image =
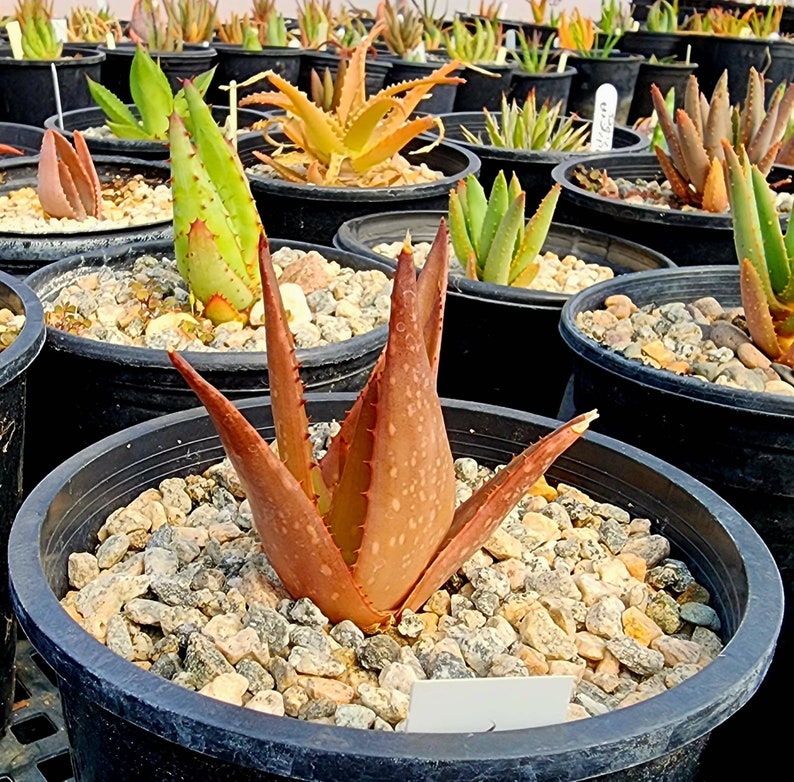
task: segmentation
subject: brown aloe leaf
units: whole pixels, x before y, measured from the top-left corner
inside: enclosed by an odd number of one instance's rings
[[[90,202],[91,206],[86,205],[86,211],[94,217],[101,218],[102,214],[102,201],[101,184],[89,150],[82,133],[78,130],[73,130],[74,148],[78,159],[86,176],[88,185],[91,189]]]
[[[686,169],[679,142],[678,135],[671,116],[667,108],[664,97],[656,85],[652,83],[650,91],[653,103],[663,135],[667,143],[669,153],[669,157],[674,167],[679,169],[682,173],[686,174]]]
[[[775,128],[772,138],[774,142],[783,141],[790,120],[794,111],[794,82],[791,82],[785,90],[779,106]]]
[[[775,361],[781,354],[781,350],[762,281],[755,268],[749,260],[744,258],[740,266],[740,283],[741,299],[748,328],[754,344],[770,358]]]
[[[354,581],[324,522],[297,482],[265,441],[234,405],[195,372],[188,362],[177,353],[170,352],[169,356],[173,364],[198,396],[213,421],[225,450],[245,490],[255,520],[266,519],[266,523],[257,523],[257,529],[264,551],[288,592],[293,595],[324,594],[323,610],[333,623],[348,618],[363,627],[379,625],[388,619],[387,615],[374,609]]]
[[[74,187],[64,186],[62,172],[60,168],[56,143],[56,133],[49,130],[44,133],[39,157],[37,190],[40,203],[45,212],[52,217],[61,218],[76,218],[79,201],[79,195]],[[67,173],[69,169],[64,166]]]
[[[692,205],[696,205],[691,191],[688,186],[687,182],[679,173],[675,167],[670,157],[657,145],[655,148],[655,152],[663,172],[671,187],[675,195],[680,198],[683,202]]]
[[[763,77],[751,65],[747,93],[742,110],[740,132],[740,143],[747,147],[755,136],[763,119],[765,108]]]
[[[397,608],[425,570],[448,531],[454,514],[455,482],[453,462],[440,402],[436,393],[417,303],[415,267],[409,258],[401,256],[395,276],[386,357],[378,391],[376,420],[372,438],[371,479],[367,493],[367,511],[363,522],[361,546],[353,570],[354,578],[375,606],[385,610]],[[422,546],[407,545],[415,536],[421,536]],[[345,482],[344,474],[334,498],[336,503]],[[359,465],[348,462],[344,473],[357,469]]]
[[[757,163],[766,156],[770,148],[779,139],[774,139],[773,137],[777,122],[778,113],[783,95],[780,91],[776,91],[756,133],[746,150],[751,163]]]
[[[558,456],[573,444],[587,429],[590,422],[598,415],[594,410],[573,419],[527,448],[494,476],[457,509],[443,548],[404,603],[403,608],[418,609],[493,533],[505,516],[545,472]]]
[[[765,176],[769,174],[777,159],[778,154],[782,144],[779,142],[770,147],[762,159],[756,164],[758,168]]]
[[[704,116],[701,111],[700,91],[698,83],[696,79],[688,79],[685,90],[683,106],[685,112],[691,119],[700,139],[704,139],[704,126],[707,122],[708,118],[708,113]]]
[[[710,158],[724,159],[721,143],[722,138],[731,140],[733,134],[732,127],[730,100],[728,91],[727,72],[724,72],[715,86],[709,106],[708,118],[705,124],[703,139],[703,144]]]
[[[720,213],[726,211],[729,205],[729,200],[726,179],[722,163],[716,159],[712,159],[708,175],[703,190],[702,208],[707,211],[715,213]]]
[[[708,156],[692,120],[684,111],[678,110],[676,118],[679,134],[681,151],[685,164],[685,169],[690,180],[694,185],[697,192],[703,193],[710,167],[710,162]]]

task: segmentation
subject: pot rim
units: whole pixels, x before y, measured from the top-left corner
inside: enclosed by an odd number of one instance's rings
[[[12,597],[23,629],[57,671],[60,664],[81,667],[80,687],[100,705],[119,695],[139,703],[158,717],[157,734],[178,743],[183,731],[201,729],[203,753],[218,752],[233,763],[267,762],[270,772],[306,779],[331,779],[314,767],[317,757],[332,758],[334,780],[368,763],[392,759],[410,779],[413,771],[444,768],[461,771],[492,768],[483,764],[500,763],[499,776],[482,775],[481,780],[518,779],[531,767],[533,778],[545,782],[562,779],[554,766],[563,752],[578,752],[589,776],[606,770],[616,757],[631,765],[661,756],[710,732],[716,714],[725,718],[750,698],[746,678],[759,679],[766,671],[782,621],[783,595],[781,578],[770,553],[753,528],[735,509],[700,482],[671,465],[639,450],[589,430],[583,438],[635,463],[639,461],[684,488],[719,520],[745,561],[754,565],[748,576],[758,594],[750,590],[747,611],[721,654],[695,675],[668,691],[636,704],[600,716],[537,728],[485,733],[452,734],[390,733],[314,724],[295,719],[255,713],[203,696],[137,668],[88,635],[61,607],[44,574],[42,561],[53,553],[40,550],[42,524],[58,491],[75,473],[114,448],[126,448],[141,435],[207,417],[203,408],[194,408],[140,423],[95,443],[61,464],[40,482],[26,498],[12,527],[9,546]],[[443,400],[444,407],[482,411],[554,428],[558,422],[520,411],[463,401]],[[308,408],[327,402],[351,404],[356,395],[330,392],[306,395]],[[233,758],[219,736],[234,731]],[[262,400],[246,399],[235,404],[245,411],[262,404]],[[637,756],[625,758],[629,745]],[[761,649],[769,659],[759,664]],[[132,712],[123,717],[135,721]]]
[[[5,385],[27,369],[43,347],[46,335],[42,304],[32,289],[17,277],[0,269],[0,289],[6,288],[20,299],[22,312],[25,316],[25,322],[19,334],[12,344],[0,352],[0,387]]]
[[[628,358],[586,336],[575,324],[576,314],[593,307],[596,302],[602,303],[607,296],[625,292],[628,285],[630,297],[635,294],[641,304],[650,303],[641,299],[644,288],[661,279],[673,281],[684,278],[703,281],[703,295],[708,295],[708,280],[735,280],[737,299],[739,294],[739,266],[714,265],[710,266],[690,266],[635,272],[629,280],[626,275],[597,283],[571,297],[563,307],[560,322],[560,333],[567,346],[581,359],[597,365],[599,369],[627,378],[640,385],[652,387],[676,395],[689,397],[714,406],[725,408],[727,413],[738,408],[751,411],[757,410],[759,395],[763,399],[767,408],[763,414],[790,421],[794,418],[794,397],[706,383],[694,378],[646,366],[642,362]]]

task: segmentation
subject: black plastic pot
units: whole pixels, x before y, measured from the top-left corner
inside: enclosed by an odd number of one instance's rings
[[[171,219],[123,228],[105,229],[98,223],[91,228],[78,232],[44,233],[0,232],[0,269],[22,279],[41,267],[68,256],[145,240],[169,239],[174,235]],[[166,162],[141,160],[97,155],[93,158],[101,181],[107,181],[118,175],[125,176],[141,174],[149,181],[158,184],[168,183],[170,168]],[[38,158],[23,158],[9,158],[0,162],[0,172],[3,176],[0,193],[5,193],[23,187],[36,187]]]
[[[25,316],[25,323],[20,333],[11,345],[0,352],[0,446],[2,450],[0,461],[0,737],[4,734],[9,724],[14,701],[15,657],[17,629],[8,586],[7,543],[12,520],[22,501],[23,448],[26,414],[28,371],[45,342],[45,331],[42,307],[36,295],[22,282],[4,272],[0,272],[0,308],[7,308],[15,314]]]
[[[747,90],[750,66],[761,72],[768,66],[770,55],[770,42],[766,40],[715,35],[687,33],[685,44],[691,44],[691,60],[698,63],[698,80],[701,91],[706,95],[710,96],[719,78],[727,68],[728,74],[728,88],[732,103],[743,101]]]
[[[182,52],[149,52],[160,65],[175,93],[181,88],[183,79],[192,78],[210,69],[214,64],[216,57],[216,50],[212,47],[195,44],[186,44]],[[106,56],[101,68],[101,83],[124,103],[133,103],[129,84],[131,64],[136,48],[134,44],[121,43],[111,50],[102,44],[98,47]],[[83,105],[92,106],[94,101],[90,101]]]
[[[651,85],[655,84],[665,96],[670,88],[674,88],[675,108],[682,108],[686,86],[690,76],[697,71],[698,66],[695,62],[687,64],[683,62],[669,63],[657,63],[641,62],[627,123],[631,125],[641,118],[650,117],[654,110],[650,92]]]
[[[569,295],[491,284],[451,275],[448,286],[438,382],[439,393],[443,396],[505,406],[551,416],[557,414],[570,373],[570,365],[558,332],[560,312]],[[618,274],[672,266],[671,260],[645,248],[595,231],[554,222],[542,250],[555,252],[561,257],[570,253],[586,261],[610,266]],[[403,241],[408,230],[413,241],[432,241],[444,212],[393,212],[362,217],[344,223],[333,240],[337,247],[373,258],[381,257],[371,249],[381,242]],[[542,347],[544,359],[540,359],[535,378],[527,379],[523,352],[516,353],[516,335],[527,335],[526,354],[531,352],[530,344]]]
[[[597,717],[532,729],[462,734],[386,732],[337,727],[257,713],[202,696],[138,668],[90,637],[57,603],[67,589],[66,564],[70,553],[86,550],[109,512],[166,478],[198,472],[223,458],[219,442],[205,411],[193,409],[127,429],[82,452],[45,478],[28,497],[14,520],[10,541],[12,594],[21,625],[40,655],[57,671],[77,782],[186,782],[201,779],[246,782],[373,780],[373,767],[379,780],[479,780],[487,782],[526,779],[549,782],[599,779],[608,782],[689,782],[696,778],[700,756],[711,732],[751,698],[763,679],[773,653],[783,608],[780,578],[767,548],[749,524],[718,496],[679,470],[631,447],[597,435],[585,435],[549,468],[549,480],[571,483],[598,501],[614,503],[657,522],[660,530],[671,542],[671,556],[686,562],[696,579],[707,588],[729,644],[708,666],[669,691]],[[511,410],[446,400],[444,412],[453,455],[473,457],[493,467],[550,431],[555,422]],[[311,395],[307,401],[312,421],[340,418],[354,401],[350,394]],[[273,437],[269,406],[257,399],[240,402],[241,409],[268,438]]]
[[[568,108],[569,113],[575,113],[586,119],[592,119],[594,114],[595,94],[600,85],[607,82],[613,84],[617,91],[618,97],[615,124],[626,125],[640,65],[643,59],[640,55],[618,52],[613,52],[608,58],[586,57],[572,54],[567,61],[576,69],[576,74],[573,78],[569,97]]]
[[[453,144],[443,142],[428,152],[410,154],[428,143],[425,139],[416,138],[401,151],[413,163],[425,162],[431,169],[442,171],[444,175],[441,179],[424,184],[389,187],[328,187],[291,183],[280,179],[248,173],[253,196],[270,234],[286,239],[294,239],[330,245],[336,231],[344,221],[361,215],[385,211],[398,207],[409,210],[446,208],[449,191],[459,180],[471,173],[478,174],[480,167],[479,158],[469,151]],[[246,140],[240,142],[239,151],[244,165],[249,166],[257,162],[252,153],[253,149],[269,150],[273,148],[263,140]]]
[[[396,58],[390,58],[391,66],[386,75],[383,86],[387,87],[405,81],[424,78],[443,65],[443,61],[412,62]],[[436,114],[440,114],[452,111],[459,84],[436,85],[425,99],[421,101],[416,112]],[[463,77],[463,69],[457,69],[450,76]]]
[[[46,119],[57,111],[56,96],[50,61],[28,60],[17,60],[12,57],[8,48],[0,52],[0,117],[3,121],[41,127]],[[89,76],[98,81],[105,56],[101,51],[81,51],[67,46],[63,47],[63,58],[53,62],[56,68],[61,107],[63,111],[93,105],[85,76]]]
[[[34,126],[8,122],[0,122],[0,143],[9,145],[21,151],[27,156],[36,155],[39,153],[44,134],[43,128]],[[7,156],[3,155],[3,158],[12,159],[16,156]]]
[[[641,243],[666,255],[680,266],[724,264],[736,264],[736,259],[730,213],[715,214],[698,210],[690,211],[663,209],[628,203],[584,190],[574,181],[573,173],[578,161],[567,161],[559,164],[552,171],[553,181],[562,183],[562,194],[556,211],[560,219],[572,221]],[[598,155],[583,161],[588,168],[607,171],[609,176],[663,181],[664,177],[654,154],[636,154],[632,155]],[[787,178],[784,170],[773,167],[768,180],[775,181]],[[794,192],[794,182],[780,188],[789,192]]]
[[[697,267],[648,272],[601,283],[575,296],[564,306],[560,324],[562,337],[571,352],[573,363],[572,391],[564,415],[598,406],[600,415],[593,427],[598,431],[631,443],[667,460],[705,482],[735,506],[757,530],[771,550],[781,572],[786,596],[786,616],[772,668],[754,703],[740,713],[734,726],[724,726],[715,761],[728,779],[731,775],[731,750],[738,741],[754,743],[767,735],[769,717],[782,692],[790,690],[789,664],[794,649],[794,421],[794,398],[721,386],[643,365],[586,338],[574,323],[578,312],[602,308],[606,295],[627,294],[638,306],[676,301],[690,302],[704,296],[713,296],[725,306],[740,305],[738,265],[719,267]],[[786,747],[770,747],[769,767],[775,767],[787,757]]]
[[[509,93],[514,73],[518,67],[513,63],[501,65],[478,63],[478,67],[484,69],[487,74],[469,67],[464,67],[462,76],[466,81],[458,86],[452,111],[478,111],[483,108],[496,109],[500,107],[502,95]]]
[[[536,104],[540,106],[547,101],[553,105],[561,101],[563,105],[563,114],[567,106],[572,80],[576,72],[574,67],[566,67],[562,72],[534,73],[528,73],[520,69],[514,72],[509,92],[508,97],[521,105],[526,101],[528,94],[531,90],[535,91]]]
[[[685,57],[686,44],[684,35],[677,33],[650,32],[646,30],[626,31],[620,39],[619,45],[622,52],[641,55],[648,60],[653,55],[660,60],[665,57],[676,56],[682,59]]]
[[[526,210],[533,211],[552,186],[551,172],[560,162],[580,159],[593,154],[589,152],[574,153],[547,151],[528,151],[473,144],[467,141],[461,130],[462,126],[486,139],[485,117],[482,111],[472,112],[459,112],[441,115],[445,130],[445,138],[477,155],[481,162],[478,178],[484,187],[489,190],[500,169],[508,176],[514,171],[526,193]],[[625,154],[646,151],[650,143],[648,137],[627,127],[616,126],[613,135],[613,146],[616,153]],[[591,121],[575,119],[574,126],[590,125]],[[437,133],[427,133],[427,137],[437,138]]]
[[[29,487],[61,461],[96,440],[142,420],[195,406],[195,397],[172,366],[165,351],[99,342],[48,327],[47,343],[35,375],[30,378],[30,450],[35,456],[26,464],[25,483]],[[361,388],[385,342],[386,326],[329,346],[298,351],[304,382],[313,391],[353,391]],[[117,248],[71,256],[32,274],[25,280],[44,303],[53,299],[75,274],[107,265],[130,267],[135,259],[145,254],[173,257],[173,241],[131,243]],[[188,358],[205,377],[233,400],[265,392],[269,389],[265,355],[252,351],[192,352]],[[317,249],[327,258],[354,269],[379,269],[391,276],[393,267],[384,260],[375,261],[331,248],[294,241],[270,240],[274,250],[286,245],[301,250]],[[69,382],[59,389],[59,405],[52,405],[52,378],[69,378]],[[46,449],[36,447],[45,437],[49,444]]]
[[[767,104],[771,98],[775,88],[782,83],[788,83],[794,80],[794,41],[785,38],[770,42],[771,62],[765,73]]]
[[[122,139],[112,136],[100,137],[88,135],[84,138],[92,154],[105,155],[119,155],[126,158],[134,158],[144,160],[168,160],[169,150],[166,140],[161,142],[143,139]],[[67,138],[72,139],[74,130],[84,131],[89,128],[102,127],[106,122],[106,116],[101,108],[95,106],[63,113],[63,129],[57,115],[48,118],[44,124],[44,128],[53,128],[62,132]],[[246,128],[266,117],[268,113],[252,108],[238,108],[238,128]],[[227,103],[213,106],[211,111],[217,123],[222,125],[228,116],[229,110],[227,94]],[[243,135],[254,137],[261,137],[261,131],[249,131]],[[138,108],[133,104],[127,105],[135,116],[139,117]]]
[[[306,93],[310,95],[311,74],[312,70],[316,71],[321,78],[327,68],[333,77],[337,74],[341,55],[330,51],[302,50],[297,86]],[[369,57],[366,62],[365,71],[365,92],[367,96],[374,95],[383,88],[386,77],[391,67],[391,61],[382,57]]]
[[[297,85],[301,59],[302,50],[289,47],[267,47],[260,51],[247,51],[239,45],[219,43],[212,43],[217,53],[216,63],[217,69],[209,90],[209,97],[212,103],[224,104],[229,102],[229,92],[220,89],[220,85],[227,85],[233,80],[239,83],[264,71],[272,70],[290,83]],[[247,87],[238,88],[239,98],[254,92],[269,91],[274,89],[265,78]]]

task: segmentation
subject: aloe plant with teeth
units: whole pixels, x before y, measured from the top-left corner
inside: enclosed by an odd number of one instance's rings
[[[724,158],[722,140],[727,139],[733,149],[745,148],[749,158],[764,174],[768,173],[774,162],[794,107],[794,84],[776,89],[766,109],[763,76],[751,67],[747,92],[743,104],[732,108],[730,102],[727,70],[720,76],[710,101],[700,92],[696,76],[690,76],[684,98],[684,107],[676,111],[674,122],[659,88],[652,84],[651,94],[659,125],[667,143],[668,153],[656,145],[655,154],[674,193],[686,204],[712,212],[723,212],[728,206],[728,196],[722,162]]]
[[[525,225],[525,195],[514,172],[509,183],[501,169],[495,179],[488,197],[475,175],[470,175],[450,191],[449,206],[450,234],[454,251],[469,278],[496,284],[528,287],[539,270],[537,258],[546,239],[560,195],[561,185],[556,183],[543,199],[531,219]]]
[[[120,139],[142,139],[164,141],[168,136],[170,114],[176,109],[184,113],[185,102],[183,89],[175,95],[163,70],[144,47],[139,44],[132,59],[129,84],[132,98],[140,117],[136,117],[126,104],[102,84],[87,76],[88,87],[93,99],[105,114],[107,127]],[[193,79],[194,86],[202,96],[208,88],[215,72],[214,67]]]
[[[735,244],[740,267],[740,281],[741,299],[748,328],[754,344],[772,360],[794,368],[794,227],[794,220],[789,220],[784,234],[775,205],[775,194],[759,166],[752,164],[745,150],[741,148],[738,156],[727,141],[723,142],[729,186],[730,202]]]
[[[259,284],[257,270],[258,237],[262,227],[239,156],[213,119],[211,111],[193,82],[186,80],[183,86],[186,110],[184,119],[178,111],[172,111],[169,124],[175,252],[178,271],[188,285],[192,297],[201,303],[203,314],[215,324],[232,320],[246,320],[251,308],[259,298]]]
[[[100,219],[102,215],[102,203],[100,179],[81,131],[74,131],[74,148],[61,133],[53,129],[47,129],[42,140],[37,173],[37,193],[42,209],[51,218],[82,220],[92,217]]]
[[[410,246],[400,254],[394,279],[387,344],[369,379],[321,460],[314,459],[298,366],[264,231],[260,239],[260,269],[264,298],[268,364],[278,456],[233,404],[202,378],[179,353],[170,353],[171,360],[205,406],[246,493],[263,550],[288,592],[295,598],[310,597],[332,623],[348,619],[367,630],[391,624],[405,609],[418,610],[492,534],[509,511],[561,453],[581,436],[596,413],[578,416],[519,454],[459,507],[455,509],[455,473],[439,399],[435,389],[449,258],[446,225],[442,221],[426,264],[417,279]]]

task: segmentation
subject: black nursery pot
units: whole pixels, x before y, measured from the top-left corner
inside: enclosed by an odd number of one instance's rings
[[[724,71],[728,70],[728,87],[732,102],[743,101],[747,90],[750,66],[762,73],[769,63],[770,54],[770,42],[766,40],[703,34],[687,34],[683,45],[691,44],[691,60],[698,63],[698,79],[700,90],[707,96],[711,95],[718,80]]]
[[[790,83],[794,78],[794,42],[789,39],[780,39],[770,43],[771,61],[765,73],[767,104],[771,98],[775,88],[782,83]]]
[[[21,151],[27,156],[38,155],[44,135],[44,129],[40,127],[8,122],[0,122],[0,143],[9,145]],[[2,159],[12,159],[17,156],[9,156],[3,155]]]
[[[327,68],[334,78],[339,68],[341,55],[330,51],[302,50],[297,86],[307,94],[310,94],[311,84],[311,71],[316,71],[321,78]],[[367,96],[374,95],[382,89],[387,75],[391,67],[391,62],[383,57],[368,57],[365,66],[365,92]]]
[[[585,337],[575,324],[577,313],[602,308],[606,296],[625,293],[638,306],[676,302],[688,303],[704,296],[714,296],[725,308],[740,305],[738,264],[728,266],[683,268],[648,272],[600,283],[571,298],[563,309],[559,328],[573,360],[572,389],[563,410],[565,416],[597,406],[600,414],[593,429],[641,448],[671,462],[712,487],[743,514],[767,543],[781,572],[786,598],[786,614],[771,671],[753,702],[737,716],[737,721],[715,731],[714,778],[731,778],[732,748],[739,742],[763,741],[768,731],[768,719],[783,692],[790,688],[789,666],[794,647],[794,433],[794,397],[715,385],[644,365]],[[785,746],[770,747],[769,767],[776,767],[788,757]]]
[[[68,256],[140,241],[165,239],[174,236],[171,219],[121,228],[107,229],[96,223],[84,230],[72,232],[32,233],[6,231],[0,232],[0,269],[22,279],[36,270]],[[115,175],[128,176],[140,174],[148,181],[157,184],[167,184],[170,174],[170,167],[165,161],[147,161],[129,158],[94,155],[93,159],[101,181],[111,180]],[[37,187],[38,158],[22,158],[10,158],[0,161],[0,173],[3,177],[0,186],[0,194],[24,187]]]
[[[682,108],[687,83],[691,75],[697,71],[698,64],[679,62],[666,64],[642,62],[640,68],[627,120],[630,125],[642,118],[650,117],[654,110],[650,91],[651,85],[655,84],[664,96],[670,88],[674,88],[675,108]]]
[[[595,94],[600,85],[607,82],[613,84],[617,90],[618,98],[615,120],[616,124],[626,125],[641,62],[643,58],[639,55],[613,51],[607,59],[580,56],[572,54],[567,61],[576,69],[576,74],[573,78],[568,105],[568,111],[587,119],[592,119],[594,114]]]
[[[440,117],[444,125],[446,139],[476,155],[482,161],[478,179],[485,189],[489,191],[499,171],[504,170],[508,179],[514,171],[526,195],[526,209],[529,213],[534,210],[552,186],[551,173],[554,167],[562,162],[583,158],[593,154],[589,151],[578,153],[547,151],[530,151],[500,148],[486,144],[482,145],[473,144],[466,140],[461,130],[462,126],[486,140],[485,117],[482,111],[449,113]],[[613,136],[613,147],[616,154],[628,154],[647,150],[650,138],[627,127],[615,126]],[[574,128],[592,124],[587,120],[574,120]],[[427,133],[428,137],[437,137],[437,133]]]
[[[424,78],[428,76],[444,64],[444,61],[412,62],[396,58],[390,58],[391,66],[386,75],[383,86],[386,87],[406,81]],[[441,114],[452,111],[459,84],[442,84],[434,86],[426,98],[421,101],[415,113]],[[451,72],[450,76],[463,77],[463,68]]]
[[[683,59],[686,52],[686,36],[679,33],[650,32],[646,30],[626,31],[621,38],[619,45],[622,52],[641,55],[647,60],[653,55],[660,60],[666,57],[676,56]]]
[[[4,272],[0,272],[0,308],[7,308],[16,315],[25,315],[25,323],[20,333],[11,345],[0,352],[0,408],[2,457],[0,461],[0,737],[4,734],[9,724],[14,700],[15,660],[17,629],[8,586],[7,544],[12,521],[22,501],[23,448],[26,414],[27,380],[29,369],[46,341],[42,306],[35,294],[22,282]]]
[[[168,142],[143,139],[124,139],[113,136],[95,136],[89,135],[84,138],[92,154],[103,155],[119,155],[123,157],[144,160],[167,160],[169,156]],[[43,127],[57,129],[71,141],[75,130],[84,131],[89,128],[101,127],[107,123],[107,117],[101,108],[95,106],[63,113],[63,128],[57,115],[47,118]],[[252,108],[237,108],[238,128],[244,129],[265,118],[268,113]],[[213,117],[219,125],[223,125],[229,113],[228,93],[225,104],[211,106]],[[130,104],[126,107],[139,119],[140,114],[135,104]],[[243,135],[254,137],[261,137],[261,131],[243,131]]]
[[[553,416],[557,414],[570,373],[570,365],[558,333],[560,312],[569,295],[479,282],[459,276],[449,276],[438,380],[439,395],[456,399],[468,399]],[[542,251],[554,251],[561,257],[570,253],[586,261],[610,266],[617,274],[673,266],[670,260],[643,247],[594,231],[553,222]],[[402,241],[409,230],[413,242],[432,241],[444,212],[393,212],[354,219],[344,223],[333,240],[337,247],[373,258],[381,257],[371,249],[379,243]],[[516,353],[514,335],[527,335],[532,345],[540,346],[549,360],[536,367],[537,376],[528,378]]]
[[[125,427],[156,416],[194,406],[196,398],[173,367],[164,350],[113,344],[80,337],[48,326],[46,347],[29,385],[30,425],[28,436],[32,457],[26,465],[25,484],[31,486],[61,461],[87,445]],[[302,377],[309,391],[359,391],[386,341],[385,325],[359,336],[318,348],[298,350]],[[76,275],[102,266],[129,267],[143,254],[173,258],[173,240],[156,242],[140,242],[106,250],[72,256],[35,272],[25,280],[46,305]],[[189,352],[188,359],[205,378],[232,399],[268,393],[269,385],[265,355],[253,351]],[[391,276],[393,272],[389,262],[363,258],[337,249],[299,242],[270,239],[272,250],[287,245],[298,250],[318,250],[324,257],[354,269],[378,269]],[[70,378],[59,390],[59,405],[52,405],[52,381],[54,377]],[[48,448],[35,447],[46,439]]]
[[[502,95],[509,93],[514,73],[518,70],[515,64],[498,65],[485,63],[477,65],[488,73],[483,73],[470,67],[464,67],[462,76],[466,81],[458,86],[452,111],[459,112],[480,110],[484,108],[496,110],[500,107]]]
[[[669,257],[679,266],[736,264],[736,257],[730,213],[715,214],[698,210],[690,211],[656,208],[649,206],[633,204],[587,191],[576,183],[573,176],[578,161],[567,161],[559,164],[552,171],[552,181],[562,183],[562,191],[557,213],[561,219],[575,221],[645,245]],[[588,168],[607,171],[611,177],[665,181],[656,157],[652,154],[638,154],[628,156],[606,155],[593,156],[580,162]],[[770,182],[788,178],[785,169],[773,167],[768,178]],[[780,188],[789,192],[794,191],[794,183],[789,182]]]
[[[144,423],[89,447],[46,477],[28,497],[14,520],[10,542],[12,595],[21,626],[40,655],[57,673],[77,782],[193,782],[197,779],[249,782],[372,780],[375,767],[378,780],[479,780],[486,782],[525,779],[548,782],[600,779],[604,782],[692,782],[708,735],[753,696],[769,665],[783,612],[780,579],[767,548],[747,522],[713,492],[672,466],[616,441],[588,433],[560,457],[549,470],[549,479],[574,485],[598,501],[614,503],[655,521],[671,543],[671,556],[686,562],[697,581],[708,589],[728,643],[715,661],[671,690],[601,716],[532,729],[464,734],[403,733],[346,728],[257,713],[199,695],[133,665],[90,637],[57,603],[67,588],[67,560],[70,553],[87,550],[108,513],[164,479],[198,472],[222,459],[220,443],[205,410],[194,409]],[[515,411],[447,400],[442,405],[453,456],[470,456],[493,468],[552,430],[555,422]],[[339,420],[354,401],[351,394],[308,395],[307,412],[313,421]],[[269,440],[274,436],[269,404],[247,399],[239,407]]]
[[[0,54],[0,117],[3,121],[41,127],[46,119],[57,111],[57,101],[50,61],[30,60],[15,60],[10,53],[10,49],[4,49]],[[86,75],[98,81],[105,56],[101,51],[82,51],[65,45],[63,49],[63,58],[54,62],[56,68],[61,107],[63,111],[94,105],[86,82]]]
[[[547,101],[552,105],[562,102],[562,112],[565,113],[568,101],[573,78],[576,73],[576,69],[568,65],[562,72],[534,73],[528,73],[519,69],[514,72],[508,96],[509,100],[515,100],[519,105],[523,105],[530,91],[534,89],[536,102],[538,107]]]
[[[239,83],[264,71],[271,70],[292,84],[298,84],[302,50],[290,47],[266,47],[259,51],[250,51],[243,49],[241,45],[214,43],[213,47],[217,53],[216,64],[217,68],[209,89],[209,97],[211,102],[219,104],[229,103],[229,92],[220,89],[220,85],[227,85],[233,80]],[[238,96],[241,98],[254,92],[269,91],[274,89],[266,78],[249,86],[238,88]]]
[[[212,47],[195,44],[185,44],[183,52],[149,52],[159,64],[175,93],[182,87],[182,80],[194,77],[210,69],[214,64],[216,57],[216,50]],[[135,44],[119,44],[112,50],[102,45],[98,47],[106,56],[101,69],[101,83],[124,103],[133,103],[129,83],[132,61],[136,48]],[[94,105],[92,100],[83,105]]]
[[[426,139],[418,138],[408,143],[401,153],[412,163],[424,163],[432,169],[442,171],[442,179],[422,184],[388,187],[328,187],[293,183],[277,178],[247,173],[254,199],[271,235],[286,239],[294,239],[330,245],[339,226],[350,218],[398,207],[405,209],[437,209],[446,207],[450,191],[460,179],[471,173],[478,174],[480,167],[479,157],[457,145],[443,142],[427,152],[410,154],[427,144]],[[247,167],[259,162],[253,155],[253,148],[267,152],[273,148],[261,139],[240,141],[239,150],[243,164]]]

